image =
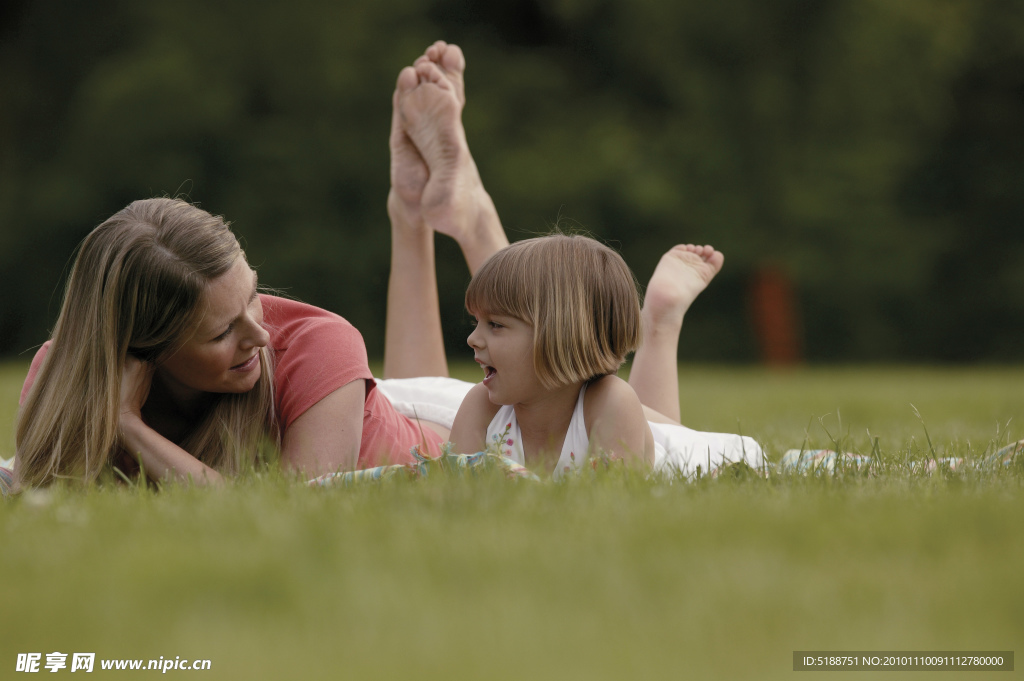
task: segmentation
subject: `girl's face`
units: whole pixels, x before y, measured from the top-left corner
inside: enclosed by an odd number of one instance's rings
[[[202,393],[241,393],[249,391],[256,385],[261,373],[259,350],[269,342],[269,333],[262,327],[263,311],[256,287],[256,274],[241,255],[229,271],[211,281],[205,293],[206,313],[189,339],[170,356],[157,362],[157,372],[180,395],[187,396]]]
[[[474,357],[484,370],[485,376],[483,383],[487,388],[490,401],[497,405],[512,405],[528,401],[546,392],[535,372],[533,358],[533,326],[524,321],[509,316],[480,313],[475,315],[476,327],[466,341],[474,350]]]

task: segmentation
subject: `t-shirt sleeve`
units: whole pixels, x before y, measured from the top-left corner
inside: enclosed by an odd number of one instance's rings
[[[36,353],[32,361],[19,398],[19,406],[23,404],[32,386],[33,385],[51,344],[51,341],[46,341],[39,349]]]
[[[287,347],[276,348],[275,385],[277,408],[280,426],[284,430],[307,410],[329,394],[355,380],[373,378],[369,369],[365,344],[359,331],[343,318],[338,317],[306,319],[288,338]]]

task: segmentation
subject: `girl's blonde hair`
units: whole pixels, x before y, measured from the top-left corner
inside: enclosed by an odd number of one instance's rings
[[[629,353],[639,346],[641,334],[640,302],[635,278],[619,253],[587,236],[555,234],[516,242],[489,258],[473,277],[466,294],[466,308],[473,314],[483,312],[514,317],[532,325],[534,338],[534,368],[543,386],[552,388],[588,380],[617,371]]]
[[[136,201],[95,228],[82,242],[70,275],[49,350],[18,415],[16,431],[17,476],[20,486],[46,485],[59,477],[93,481],[119,451],[118,430],[122,373],[129,353],[154,363],[177,349],[195,330],[205,311],[205,292],[210,282],[228,271],[244,253],[225,221],[181,200],[160,198]],[[242,394],[218,394],[205,416],[178,445],[209,466],[231,474],[252,463],[262,438],[278,439],[273,410],[273,363],[270,349],[260,349],[261,376],[254,389]]]

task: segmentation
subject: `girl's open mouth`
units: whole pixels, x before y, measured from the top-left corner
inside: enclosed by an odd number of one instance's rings
[[[496,373],[496,369],[490,366],[484,365],[483,367],[485,374],[484,383],[488,382]]]

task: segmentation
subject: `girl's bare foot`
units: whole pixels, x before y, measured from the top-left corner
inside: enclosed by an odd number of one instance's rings
[[[697,297],[721,269],[724,262],[724,255],[709,245],[686,245],[676,245],[662,256],[647,287],[643,310],[645,321],[652,324],[681,327],[684,315]]]
[[[642,312],[643,324],[643,340],[633,359],[629,381],[643,405],[679,423],[680,409],[677,356],[679,339],[685,314],[696,298],[720,270],[724,262],[724,256],[712,247],[686,244],[675,246],[662,256],[648,285]]]

